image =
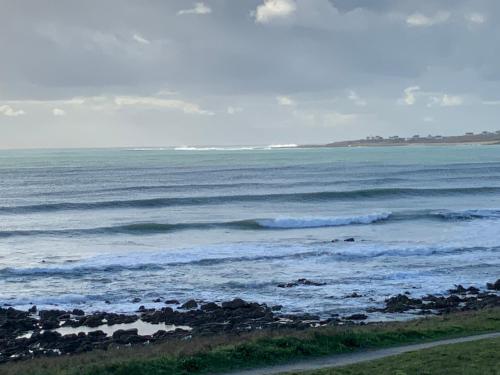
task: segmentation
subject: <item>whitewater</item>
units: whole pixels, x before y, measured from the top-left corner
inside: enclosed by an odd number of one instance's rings
[[[500,155],[498,146],[434,146],[358,148],[301,148],[296,145],[274,145],[258,147],[198,147],[68,150],[36,150],[0,151],[0,304],[26,309],[36,303],[37,307],[134,312],[139,306],[132,299],[139,298],[145,307],[161,307],[156,298],[217,301],[239,297],[272,305],[281,304],[285,312],[348,313],[379,304],[390,295],[407,291],[414,296],[443,292],[457,283],[480,286],[500,276]],[[290,282],[303,277],[326,285],[279,288],[277,284]],[[362,297],[345,298],[355,292]]]

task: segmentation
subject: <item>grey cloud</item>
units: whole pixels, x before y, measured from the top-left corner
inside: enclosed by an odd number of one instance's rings
[[[21,133],[36,126],[30,122],[42,115],[47,127],[59,132],[58,145],[73,141],[61,121],[84,125],[86,120],[100,123],[104,137],[122,127],[130,133],[117,141],[122,144],[135,139],[142,142],[187,143],[295,143],[361,136],[367,132],[395,132],[402,123],[406,125],[399,133],[414,132],[417,127],[448,126],[448,134],[473,116],[491,127],[498,106],[479,107],[481,102],[499,100],[500,26],[495,20],[500,14],[500,3],[494,0],[422,0],[293,0],[294,11],[264,22],[255,22],[255,12],[265,1],[206,0],[203,7],[182,0],[137,2],[129,0],[89,1],[49,1],[7,0],[0,15],[0,106],[8,105],[14,112],[19,106],[25,113],[21,116],[0,116],[0,131],[8,127],[0,147],[13,143],[16,123]],[[460,117],[462,106],[399,106],[404,88],[418,86],[424,91],[469,98],[477,107],[467,106],[471,114]],[[136,100],[118,110],[108,106],[85,103],[70,111],[60,102],[40,106],[32,101],[63,101],[78,97],[156,98],[162,89],[177,93],[162,105],[146,106],[144,100]],[[360,116],[348,123],[312,130],[305,119],[324,118],[324,113],[349,114],[357,110],[369,111],[371,116]],[[430,19],[440,12],[449,13],[449,17],[422,27],[409,27],[407,18],[418,13]],[[214,116],[191,116],[184,110],[174,111],[171,107],[184,108],[181,103],[191,103],[200,111]],[[296,101],[296,106],[279,106],[276,96],[291,97]],[[65,112],[65,116],[53,116],[54,107]],[[265,122],[266,132],[255,132]],[[290,107],[308,116],[297,116]],[[35,137],[29,142],[46,144]],[[433,117],[433,122],[415,120]],[[348,118],[332,115],[331,120]],[[143,124],[142,133],[136,126]]]

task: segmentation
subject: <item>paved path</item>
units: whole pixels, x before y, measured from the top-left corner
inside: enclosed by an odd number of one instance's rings
[[[291,363],[282,365],[273,366],[229,373],[228,375],[263,375],[280,374],[288,372],[298,372],[323,369],[324,368],[339,367],[362,362],[369,361],[413,351],[435,347],[443,345],[453,344],[500,337],[500,332],[491,333],[450,339],[436,341],[419,344],[415,344],[395,347],[382,349],[365,351],[336,355]]]

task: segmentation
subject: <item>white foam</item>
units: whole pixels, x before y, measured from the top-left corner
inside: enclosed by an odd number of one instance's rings
[[[381,213],[375,213],[366,215],[354,216],[328,217],[309,217],[295,218],[291,217],[287,218],[263,219],[257,221],[258,224],[264,227],[271,228],[309,228],[324,227],[341,226],[357,224],[368,224],[388,219],[392,213],[388,212],[383,212]]]

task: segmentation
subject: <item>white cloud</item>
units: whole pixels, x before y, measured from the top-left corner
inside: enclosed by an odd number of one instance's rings
[[[180,110],[187,114],[213,115],[213,112],[201,109],[197,104],[181,100],[171,99],[166,99],[154,97],[125,96],[119,96],[114,99],[115,104],[120,107],[125,106],[138,106],[153,107],[166,108],[171,109]]]
[[[6,116],[13,117],[14,117],[26,114],[25,113],[23,110],[17,110],[13,108],[9,105],[1,105],[0,108],[0,113]]]
[[[239,112],[243,111],[243,108],[239,107],[228,106],[227,109],[227,113],[231,115],[233,115]]]
[[[419,91],[421,87],[417,86],[411,86],[404,89],[404,97],[398,100],[400,101],[397,101],[401,104],[410,105],[414,105],[416,101],[416,97],[415,92]]]
[[[294,0],[264,0],[263,4],[259,5],[254,13],[255,18],[255,22],[262,23],[267,23],[277,18],[285,18],[287,17],[296,11],[296,4]]]
[[[287,96],[277,96],[276,99],[277,100],[279,105],[286,106],[293,106],[296,104],[294,100]]]
[[[445,94],[442,94],[437,96],[435,95],[429,97],[429,103],[426,105],[429,107],[435,106],[448,107],[459,106],[463,104],[464,100],[461,96],[457,96]]]
[[[408,26],[413,27],[426,27],[446,22],[450,16],[449,12],[440,11],[435,14],[431,16],[427,16],[423,14],[418,12],[412,14],[406,18],[406,22]]]
[[[477,13],[472,13],[465,15],[466,20],[471,23],[476,24],[483,24],[486,20],[484,15],[476,12]]]
[[[139,34],[135,33],[136,34],[133,34],[132,38],[139,43],[144,44],[150,44],[151,42]]]
[[[66,114],[65,110],[58,108],[54,108],[52,111],[53,115],[56,116],[62,116],[66,115]]]
[[[195,4],[193,8],[180,10],[177,14],[179,15],[192,14],[196,14],[200,15],[207,14],[211,13],[212,11],[210,7],[201,2],[199,2]]]
[[[351,90],[350,90],[348,94],[348,99],[352,101],[358,106],[366,106],[367,104],[367,102],[358,95],[355,91]]]

